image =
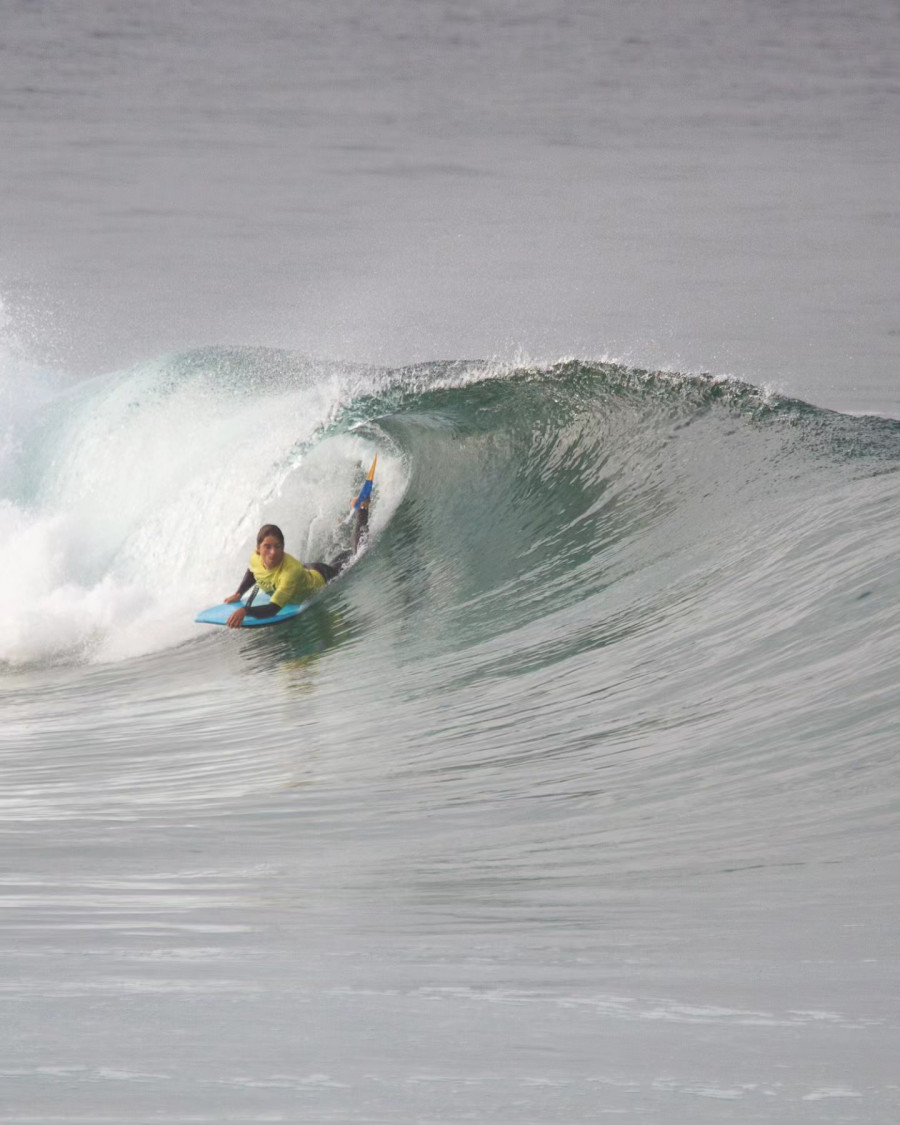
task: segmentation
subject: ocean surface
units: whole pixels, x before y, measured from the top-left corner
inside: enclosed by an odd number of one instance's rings
[[[0,1122],[432,1122],[888,1125],[900,1114],[898,834],[898,469],[900,465],[899,15],[895,3],[466,0],[120,4],[107,0],[0,0]],[[311,563],[346,546],[348,506],[378,453],[370,539],[354,565],[294,623],[238,632],[194,624],[194,613],[236,589],[261,522],[283,526],[289,551]]]

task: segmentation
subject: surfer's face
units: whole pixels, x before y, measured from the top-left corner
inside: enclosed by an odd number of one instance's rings
[[[266,536],[258,545],[257,550],[265,568],[269,570],[277,569],[284,557],[284,546],[273,536]]]

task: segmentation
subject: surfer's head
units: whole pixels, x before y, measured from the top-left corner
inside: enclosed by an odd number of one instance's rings
[[[275,539],[283,549],[285,540],[282,530],[277,525],[271,524],[266,524],[261,527],[257,536],[257,546],[258,548],[267,537],[271,537]]]
[[[257,552],[267,570],[277,569],[284,557],[284,535],[278,526],[271,524],[261,526],[257,536]]]

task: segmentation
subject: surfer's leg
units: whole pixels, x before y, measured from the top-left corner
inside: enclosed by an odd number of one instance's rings
[[[321,561],[310,564],[309,569],[316,571],[325,579],[326,583],[334,579],[339,572],[343,564],[336,565],[342,556],[338,556],[338,558],[334,560],[330,564]]]
[[[357,552],[360,542],[364,541],[368,525],[368,505],[359,509],[354,526],[351,548],[342,552],[328,563],[322,562],[313,563],[310,568],[321,574],[327,582],[333,580],[345,567]]]
[[[368,533],[368,521],[369,513],[368,509],[369,505],[367,500],[358,510],[351,541],[351,553],[356,553],[361,543],[365,541]]]

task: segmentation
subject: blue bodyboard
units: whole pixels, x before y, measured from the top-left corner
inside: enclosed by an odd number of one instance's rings
[[[312,599],[302,603],[283,607],[276,615],[266,618],[245,617],[241,627],[265,626],[279,624],[296,617],[303,612],[312,604]],[[228,619],[234,611],[244,603],[223,603],[207,608],[196,615],[195,622],[217,625],[226,625]],[[270,600],[269,596],[260,592],[253,601],[254,606],[266,605]]]

